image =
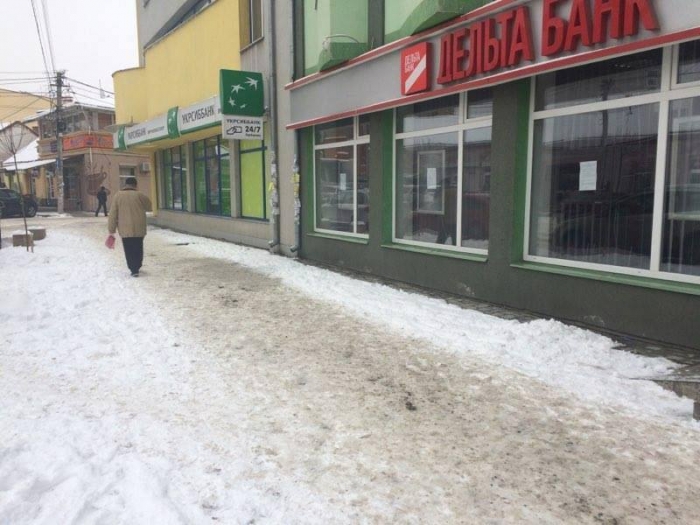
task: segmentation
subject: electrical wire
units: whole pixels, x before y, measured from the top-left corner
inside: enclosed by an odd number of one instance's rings
[[[56,70],[55,65],[54,54],[51,36],[51,32],[50,28],[48,10],[46,4],[46,0],[42,0],[42,6],[45,26],[46,32],[46,37],[48,44],[51,67],[52,72]]]
[[[44,47],[42,35],[38,18],[35,4],[35,0],[30,0],[31,2],[32,9],[36,28],[43,60],[47,77],[50,83],[51,72]]]
[[[103,88],[91,85],[81,81],[68,77],[66,77],[66,79],[86,87],[91,88],[95,90],[113,95],[114,95],[114,93]]]

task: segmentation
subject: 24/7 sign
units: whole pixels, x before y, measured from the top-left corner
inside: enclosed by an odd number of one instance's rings
[[[431,48],[431,43],[425,42],[413,46],[404,50],[401,56],[402,63],[401,68],[401,91],[403,95],[408,95],[428,90],[430,86],[430,64],[429,64]]]
[[[263,140],[263,121],[262,117],[223,116],[222,121],[222,138],[230,140],[242,140],[252,139]]]

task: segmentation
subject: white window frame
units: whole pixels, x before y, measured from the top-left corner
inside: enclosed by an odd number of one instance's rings
[[[249,11],[248,15],[249,19],[249,44],[247,45],[252,45],[264,39],[265,31],[265,17],[264,0],[248,0],[248,7]],[[253,30],[254,22],[254,3],[260,3],[260,36],[254,39],[254,28]]]
[[[426,248],[436,250],[481,255],[488,255],[488,249],[484,249],[461,246],[462,234],[462,213],[463,165],[465,140],[465,133],[470,130],[492,127],[493,115],[479,117],[467,118],[467,101],[469,92],[459,93],[459,106],[458,110],[460,122],[454,125],[401,133],[397,132],[398,121],[397,114],[397,109],[394,109],[393,122],[393,133],[392,152],[393,156],[392,177],[392,242],[396,244]],[[438,135],[448,133],[459,133],[458,148],[457,198],[456,237],[454,246],[429,242],[398,238],[396,232],[397,218],[397,144],[399,140]]]
[[[314,219],[314,232],[346,237],[365,239],[369,239],[369,233],[364,234],[357,232],[358,215],[358,197],[357,176],[358,172],[357,151],[358,145],[370,144],[370,135],[359,135],[359,124],[360,116],[353,116],[353,139],[340,142],[329,143],[320,145],[315,145],[316,138],[315,127],[313,131],[314,139],[313,170],[313,197]],[[352,146],[353,150],[353,231],[349,232],[320,228],[318,228],[317,188],[316,151],[344,147]]]
[[[524,261],[568,268],[591,270],[623,275],[677,282],[700,284],[700,277],[662,271],[660,267],[664,216],[664,202],[667,172],[666,166],[669,132],[669,110],[672,101],[700,96],[700,82],[676,84],[679,52],[677,45],[663,47],[660,91],[652,94],[647,94],[601,102],[583,104],[548,110],[535,111],[536,77],[531,78],[530,109],[527,168],[527,183],[525,211],[523,257]],[[536,121],[554,117],[581,114],[597,111],[615,109],[652,103],[659,103],[659,116],[654,191],[650,268],[646,269],[583,262],[529,254],[531,225],[532,186],[534,151],[534,129]]]
[[[119,165],[119,190],[123,189],[125,184],[124,183],[125,179],[132,177],[136,178],[137,166],[133,165]],[[122,168],[132,170],[134,174],[128,175],[122,175],[121,172]]]

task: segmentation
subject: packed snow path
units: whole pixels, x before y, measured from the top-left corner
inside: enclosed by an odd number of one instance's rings
[[[20,248],[0,249],[0,311],[3,321],[0,336],[0,524],[112,524],[547,523],[698,523],[700,512],[700,432],[690,420],[691,403],[638,378],[668,370],[670,363],[611,350],[612,341],[550,320],[521,324],[460,310],[441,301],[358,281],[260,251],[155,229],[147,235],[144,274],[136,280],[128,275],[120,245],[113,253],[104,248],[105,222],[101,219],[44,219],[49,234],[30,254]]]

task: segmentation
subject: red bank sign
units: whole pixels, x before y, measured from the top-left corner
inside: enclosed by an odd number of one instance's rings
[[[403,95],[407,95],[427,90],[430,86],[430,77],[429,58],[431,51],[431,43],[425,42],[413,46],[404,50],[401,56],[402,63],[401,68],[401,91]]]
[[[529,6],[523,5],[457,29],[443,35],[440,41],[439,64],[436,80],[437,84],[446,84],[498,71],[507,68],[515,68],[527,61],[534,61],[537,57],[552,57],[564,52],[572,52],[606,43],[610,39],[618,40],[637,35],[642,28],[649,31],[659,30],[659,22],[651,0],[543,0],[540,18],[541,42],[538,50],[533,43],[533,23]],[[402,55],[402,93],[405,95],[429,89],[429,84],[421,89],[422,84],[414,86],[412,90],[406,89],[406,55],[419,46],[427,44],[420,44],[404,51]]]

